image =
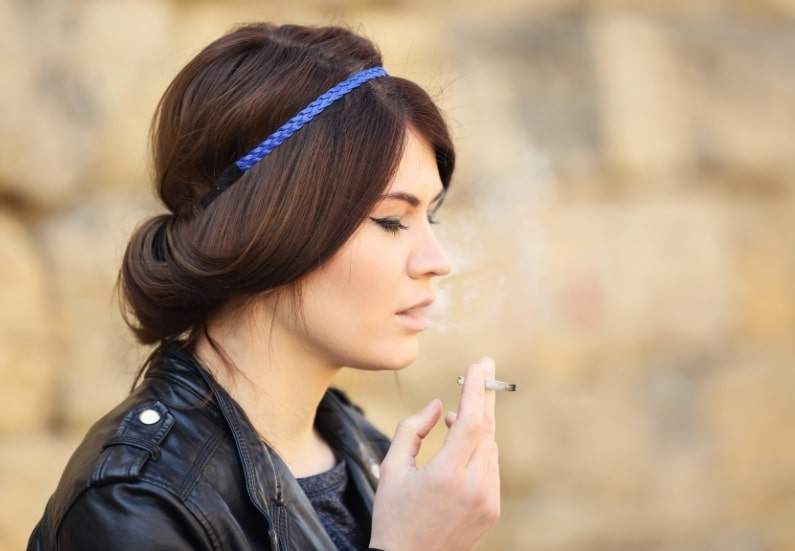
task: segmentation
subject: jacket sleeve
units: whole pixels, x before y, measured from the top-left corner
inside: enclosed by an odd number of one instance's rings
[[[211,550],[220,549],[203,525],[181,500],[169,492],[153,485],[138,481],[134,483],[115,483],[89,488],[77,498],[65,515],[59,528],[56,538],[58,551],[99,551],[166,550]]]

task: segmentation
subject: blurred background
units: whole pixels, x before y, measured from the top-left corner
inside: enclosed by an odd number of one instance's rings
[[[72,452],[92,423],[124,397],[147,350],[137,346],[121,321],[111,289],[129,233],[144,218],[164,210],[153,198],[146,129],[157,101],[178,70],[204,46],[240,22],[259,20],[313,24],[348,23],[380,45],[387,71],[422,84],[443,108],[459,151],[456,174],[436,230],[454,265],[454,272],[438,282],[433,324],[420,338],[420,357],[399,375],[343,371],[337,381],[388,436],[399,421],[438,395],[449,410],[458,409],[457,375],[485,354],[496,359],[498,377],[519,384],[519,392],[498,394],[497,407],[502,484],[502,518],[477,547],[482,550],[596,551],[609,550],[795,550],[795,0],[589,1],[288,1],[0,0],[0,50],[5,76],[0,87],[0,397],[0,549],[23,549]],[[427,461],[444,441],[443,420],[425,442],[419,463]]]

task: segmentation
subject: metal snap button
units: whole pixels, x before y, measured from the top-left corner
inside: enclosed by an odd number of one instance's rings
[[[375,478],[380,478],[380,468],[378,464],[372,464],[371,467],[371,471]]]
[[[157,423],[160,419],[160,414],[156,410],[152,409],[146,409],[140,413],[138,417],[141,422],[145,424],[149,425]]]

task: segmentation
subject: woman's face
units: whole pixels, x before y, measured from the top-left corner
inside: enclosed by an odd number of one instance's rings
[[[304,312],[308,333],[303,335],[314,349],[335,365],[366,369],[400,369],[412,363],[417,355],[419,329],[412,328],[405,318],[397,313],[435,295],[432,285],[432,278],[450,273],[451,265],[435,236],[429,222],[438,196],[443,189],[433,150],[420,136],[410,129],[405,150],[397,171],[385,194],[403,193],[415,196],[419,203],[415,206],[401,199],[383,198],[346,243],[327,264],[307,277],[304,286]],[[391,220],[396,229],[398,222],[402,227],[395,231],[388,229]]]

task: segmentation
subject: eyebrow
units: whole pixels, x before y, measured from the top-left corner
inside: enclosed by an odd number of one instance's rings
[[[402,200],[407,202],[413,207],[418,207],[421,201],[414,195],[410,193],[404,192],[395,192],[381,195],[381,199],[395,199]],[[444,187],[431,201],[430,204],[432,204],[443,196],[446,190]]]

